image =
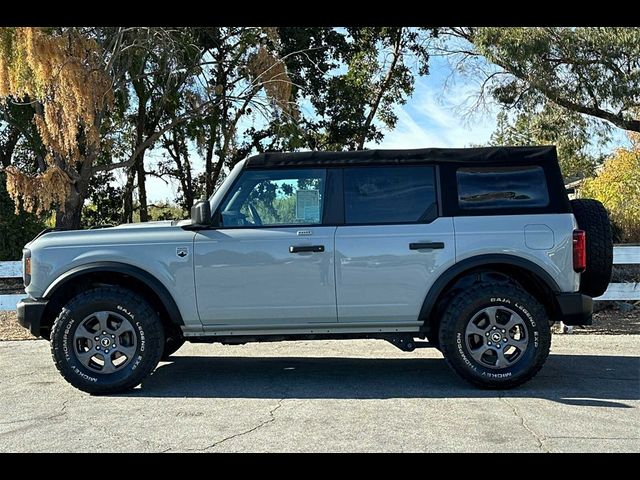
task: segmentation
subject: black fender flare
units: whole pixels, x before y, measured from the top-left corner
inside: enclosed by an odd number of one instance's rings
[[[544,269],[532,261],[512,255],[506,254],[486,254],[472,257],[462,260],[449,267],[434,283],[428,292],[423,303],[419,316],[419,321],[428,321],[438,299],[450,282],[465,272],[479,267],[498,264],[513,266],[518,267],[531,272],[537,276],[553,292],[559,292],[560,288],[554,278]]]
[[[94,262],[78,266],[67,271],[59,276],[45,291],[43,298],[50,299],[56,292],[61,287],[71,280],[81,275],[99,272],[107,272],[123,274],[131,277],[141,282],[154,292],[168,313],[171,323],[178,325],[184,325],[184,321],[175,301],[169,291],[154,275],[138,267],[125,263],[104,261],[102,262]]]

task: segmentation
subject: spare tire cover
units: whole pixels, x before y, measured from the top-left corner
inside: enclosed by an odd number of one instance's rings
[[[576,199],[571,201],[573,212],[579,227],[586,232],[586,250],[587,264],[585,272],[581,273],[580,292],[593,297],[597,297],[603,294],[606,290],[611,278],[613,259],[613,250],[612,229],[608,214],[602,203],[593,199]]]

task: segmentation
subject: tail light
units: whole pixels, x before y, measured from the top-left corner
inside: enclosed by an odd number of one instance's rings
[[[581,273],[586,270],[586,235],[585,231],[581,230],[573,230],[573,267],[575,272]]]
[[[25,287],[29,286],[31,279],[31,251],[25,247],[23,250],[23,281]]]

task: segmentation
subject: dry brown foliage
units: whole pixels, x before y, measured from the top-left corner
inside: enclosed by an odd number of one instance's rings
[[[289,113],[291,109],[290,101],[292,90],[292,83],[288,75],[284,62],[278,58],[265,47],[261,45],[255,54],[249,59],[248,66],[254,83],[263,87],[268,97],[277,104],[277,106],[285,112]]]
[[[44,29],[32,27],[5,27],[0,29],[0,100],[15,99],[27,99],[35,104],[36,113],[34,120],[47,153],[47,170],[35,176],[27,176],[14,167],[7,169],[7,187],[9,193],[17,204],[22,203],[25,210],[43,212],[57,205],[64,210],[64,201],[70,190],[74,163],[83,161],[86,155],[97,151],[100,143],[100,114],[113,103],[110,79],[102,67],[99,46],[93,39],[87,39],[71,28],[62,34],[47,33]]]

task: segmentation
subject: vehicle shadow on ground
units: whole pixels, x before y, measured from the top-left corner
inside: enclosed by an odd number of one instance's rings
[[[176,356],[169,362],[161,364],[152,375],[143,382],[142,387],[124,395],[141,397],[336,399],[441,398],[464,398],[519,397],[547,399],[565,404],[585,406],[632,408],[622,400],[640,400],[640,358],[625,356],[551,355],[543,369],[532,381],[516,389],[507,391],[494,391],[477,389],[458,379],[441,358],[417,359],[382,359],[327,357],[234,357],[212,356],[188,357]]]

